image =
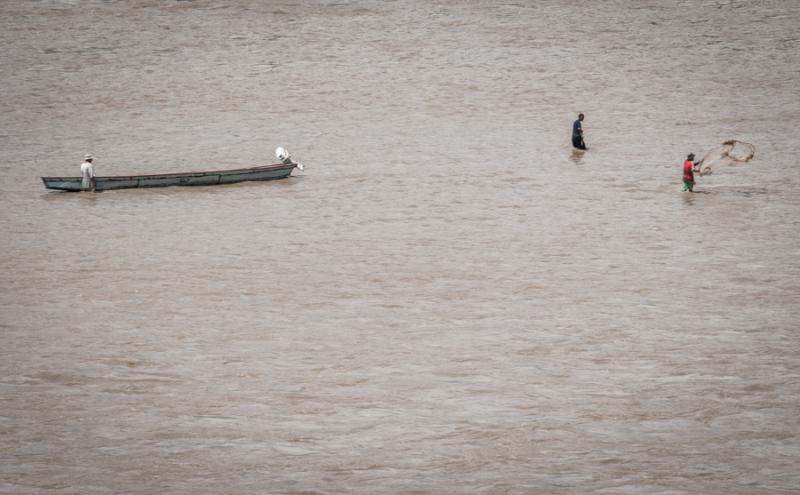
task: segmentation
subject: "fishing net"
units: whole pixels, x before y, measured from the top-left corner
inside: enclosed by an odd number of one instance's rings
[[[695,163],[695,170],[700,175],[709,175],[723,167],[749,162],[754,156],[755,152],[755,146],[751,144],[735,140],[727,140],[722,143],[716,148],[708,152],[700,161]]]

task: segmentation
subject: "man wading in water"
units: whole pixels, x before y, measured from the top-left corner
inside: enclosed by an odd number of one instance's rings
[[[577,149],[581,150],[585,150],[587,149],[584,141],[582,127],[581,123],[584,119],[584,114],[580,113],[577,120],[573,123],[572,142],[573,146]]]
[[[683,191],[693,192],[694,181],[694,177],[693,173],[695,165],[694,160],[695,156],[692,152],[686,157],[688,158],[684,161],[683,170]]]

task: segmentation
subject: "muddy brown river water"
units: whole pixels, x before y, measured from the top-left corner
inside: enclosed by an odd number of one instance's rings
[[[253,494],[795,494],[800,492],[800,138],[800,4],[790,1],[420,1],[67,1],[0,2],[0,486],[3,494]],[[276,146],[286,146],[307,168],[284,181],[213,187],[150,189],[71,194],[45,191],[41,175],[76,175],[84,153],[92,152],[98,175],[172,172],[271,164]],[[680,193],[682,159],[732,137],[756,145],[755,160],[698,180],[694,194]],[[586,154],[571,151],[569,131],[578,112],[585,112]]]

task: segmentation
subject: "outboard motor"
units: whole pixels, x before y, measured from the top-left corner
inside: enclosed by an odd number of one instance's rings
[[[288,152],[285,148],[281,147],[277,147],[275,151],[276,156],[281,162],[286,163],[290,156]]]
[[[287,164],[294,164],[300,171],[304,170],[304,166],[302,164],[298,163],[292,161],[289,152],[285,148],[281,147],[277,147],[275,151],[276,156],[282,163]]]

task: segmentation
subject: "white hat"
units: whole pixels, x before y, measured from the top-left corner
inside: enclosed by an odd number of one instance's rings
[[[84,157],[85,160],[92,160],[93,158],[92,154],[87,153]]]

